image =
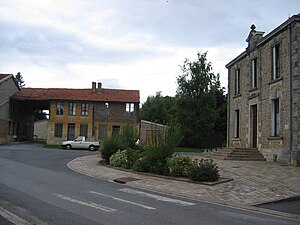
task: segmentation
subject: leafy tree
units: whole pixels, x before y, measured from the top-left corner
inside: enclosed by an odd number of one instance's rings
[[[178,119],[184,133],[184,140],[183,144],[187,146],[195,146],[199,147],[195,141],[202,137],[206,137],[215,134],[216,122],[218,121],[219,115],[217,108],[216,93],[223,90],[220,86],[219,75],[212,72],[212,67],[210,62],[207,62],[207,53],[202,54],[198,51],[197,58],[194,62],[186,58],[181,68],[182,74],[177,77],[178,88],[177,89],[178,115]]]
[[[21,76],[21,72],[18,72],[16,76],[15,77],[17,81],[19,87],[22,88],[25,86],[25,82],[22,75]]]
[[[140,115],[141,119],[142,119],[155,122],[162,124],[174,124],[176,120],[177,109],[176,108],[176,98],[174,97],[167,96],[163,96],[162,97],[161,92],[157,92],[155,96],[149,96],[146,101],[143,105],[141,109]]]

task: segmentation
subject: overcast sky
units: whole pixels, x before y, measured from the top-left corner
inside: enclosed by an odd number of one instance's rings
[[[246,44],[245,40],[250,30],[250,26],[254,23],[259,31],[269,32],[293,15],[300,13],[300,0],[165,0],[13,0],[0,0],[0,73],[22,73],[27,87],[55,87],[78,88],[91,88],[93,81],[102,83],[104,88],[112,88],[140,90],[141,102],[145,101],[149,95],[155,95],[159,90],[164,95],[175,95],[177,86],[176,78],[180,73],[180,68],[185,58],[194,60],[198,51],[203,52],[208,51],[208,59],[212,64],[214,73],[220,73],[222,86],[227,87],[227,72],[225,65],[239,54],[244,51]]]

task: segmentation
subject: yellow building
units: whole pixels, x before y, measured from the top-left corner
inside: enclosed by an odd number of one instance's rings
[[[109,89],[103,88],[101,83],[92,82],[92,88],[88,89],[43,88],[24,88],[13,96],[16,102],[25,102],[33,107],[43,106],[47,106],[49,110],[49,117],[47,131],[47,144],[60,144],[62,141],[74,139],[78,136],[84,136],[89,140],[100,140],[115,133],[119,133],[123,127],[129,124],[138,128],[140,120],[138,115],[140,99],[139,90],[129,90]]]

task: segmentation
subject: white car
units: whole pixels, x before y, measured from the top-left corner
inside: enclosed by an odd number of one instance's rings
[[[84,136],[80,136],[75,139],[76,140],[70,141],[65,141],[61,144],[62,148],[66,148],[67,150],[74,149],[89,149],[90,151],[94,151],[98,149],[100,147],[100,143],[98,142],[96,142],[86,141]]]

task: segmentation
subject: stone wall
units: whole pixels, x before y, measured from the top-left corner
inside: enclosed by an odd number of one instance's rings
[[[229,72],[229,106],[228,147],[252,147],[251,137],[252,133],[251,110],[251,105],[257,105],[257,147],[267,160],[288,163],[295,165],[299,159],[300,134],[299,127],[299,115],[300,105],[299,101],[300,89],[300,30],[299,21],[281,28],[280,32],[276,32],[261,42],[257,46],[249,48],[252,51],[246,51],[239,56],[228,68]],[[272,100],[279,98],[280,122],[280,133],[278,137],[272,137]],[[280,77],[274,80],[272,76],[273,75],[272,58],[272,49],[275,45],[279,45],[279,51]],[[251,60],[257,58],[257,88],[251,89]],[[234,138],[235,124],[235,110],[240,109],[240,134],[239,138]],[[235,71],[240,68],[240,94],[235,96]],[[292,109],[290,104],[291,98],[292,93]],[[291,109],[292,111],[292,125],[291,122]],[[293,147],[291,153],[291,142]],[[290,85],[292,82],[292,89]]]

